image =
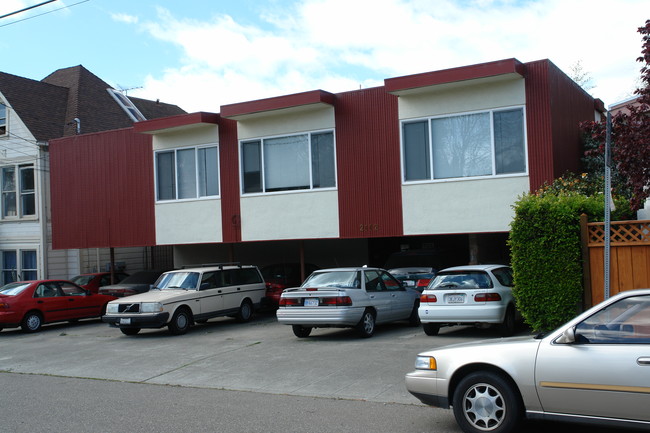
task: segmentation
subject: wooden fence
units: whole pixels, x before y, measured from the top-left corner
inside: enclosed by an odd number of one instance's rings
[[[610,296],[625,290],[641,288],[650,288],[650,220],[637,220],[635,221],[617,221],[611,223],[610,250]],[[587,308],[604,300],[604,252],[605,232],[604,223],[588,223],[584,215],[581,220],[581,230],[584,273],[584,307]]]

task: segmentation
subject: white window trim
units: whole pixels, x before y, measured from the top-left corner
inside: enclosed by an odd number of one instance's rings
[[[0,137],[3,137],[9,135],[9,107],[5,102],[0,99],[0,103],[4,108],[5,113],[4,114],[4,132],[0,132]]]
[[[516,105],[473,111],[444,114],[440,115],[407,119],[400,120],[400,165],[402,185],[409,185],[479,180],[497,178],[520,177],[528,176],[529,172],[526,109],[525,105]],[[433,143],[431,125],[431,120],[445,118],[476,114],[481,114],[484,113],[489,113],[490,117],[490,128],[492,175],[457,177],[451,178],[435,179],[435,174],[433,168]],[[496,174],[496,157],[494,137],[494,112],[507,111],[522,108],[523,120],[523,128],[524,150],[525,171],[518,173]],[[429,166],[431,173],[431,179],[412,180],[410,181],[405,180],[406,174],[404,156],[404,139],[403,135],[404,131],[403,125],[406,123],[414,123],[426,120],[429,140]]]
[[[336,134],[334,128],[325,128],[327,129],[314,130],[299,132],[288,134],[281,134],[269,136],[253,137],[239,140],[238,147],[239,164],[240,196],[245,197],[264,196],[290,194],[295,194],[311,192],[330,191],[337,190],[338,186],[338,182]],[[299,136],[307,134],[308,138],[309,177],[310,185],[309,189],[299,189],[265,192],[264,177],[265,179],[264,166],[264,140],[278,138]],[[312,134],[324,133],[325,132],[331,132],[333,137],[334,184],[335,185],[331,187],[313,188],[313,182],[312,163],[311,138]],[[248,193],[244,192],[243,160],[242,151],[242,144],[254,141],[260,141],[260,159],[261,163],[260,172],[261,179],[260,179],[262,190],[261,192],[252,192]]]
[[[147,120],[146,118],[138,109],[128,97],[127,95],[123,94],[116,90],[111,88],[107,88],[107,91],[120,106],[133,122]],[[137,116],[134,116],[132,112],[128,109],[132,109],[136,112]],[[136,117],[140,116],[141,118]],[[121,99],[124,98],[125,100]],[[125,102],[128,101],[128,103]]]
[[[22,263],[23,259],[22,254],[25,251],[33,251],[36,255],[36,279],[41,279],[41,269],[40,250],[38,246],[24,245],[8,245],[4,246],[0,246],[0,279],[3,285],[7,283],[2,278],[2,273],[5,271],[14,271],[10,269],[4,269],[2,262],[2,253],[11,251],[16,253],[16,267],[15,271],[17,275],[17,281],[20,281],[24,279],[23,274],[25,270]],[[28,269],[28,271],[32,271],[35,269]]]
[[[200,145],[163,149],[154,150],[154,177],[155,199],[155,203],[172,203],[196,201],[220,199],[221,187],[222,187],[221,174],[219,144],[217,143],[209,143]],[[174,152],[175,176],[174,180],[175,184],[176,197],[178,195],[179,185],[177,165],[177,152],[180,150],[187,150],[190,149],[194,149],[195,179],[196,197],[179,199],[179,198],[160,200],[158,197],[158,187],[157,158],[157,154],[162,153]],[[217,175],[219,178],[219,187],[216,195],[204,196],[199,196],[199,181],[198,158],[198,149],[202,148],[216,148],[217,152]]]
[[[0,166],[0,221],[24,221],[37,220],[39,212],[38,189],[39,182],[37,169],[35,164],[8,164]],[[14,176],[16,204],[16,216],[5,216],[3,207],[4,203],[2,199],[2,172],[4,168],[14,167]],[[34,206],[35,214],[25,215],[22,208],[22,198],[23,194],[21,180],[21,169],[30,168],[34,171]]]

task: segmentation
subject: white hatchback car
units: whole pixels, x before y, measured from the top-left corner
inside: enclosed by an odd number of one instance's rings
[[[135,335],[143,328],[160,328],[167,326],[170,332],[175,335],[183,334],[195,323],[202,323],[213,317],[224,316],[236,317],[240,321],[249,321],[254,310],[260,306],[266,290],[266,286],[260,271],[256,266],[247,265],[225,264],[210,267],[181,269],[163,273],[156,282],[149,292],[122,298],[109,302],[103,320],[113,327],[117,327],[126,335]]]
[[[514,334],[517,315],[514,298],[512,293],[513,281],[512,269],[504,265],[468,265],[449,268],[440,271],[423,292],[420,298],[419,317],[425,333],[430,336],[437,335],[441,326],[460,325],[468,325],[489,326],[493,324],[499,325],[502,335],[507,336]]]

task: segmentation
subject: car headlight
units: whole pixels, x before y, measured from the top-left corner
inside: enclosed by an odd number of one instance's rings
[[[143,313],[147,313],[162,312],[163,308],[162,304],[160,303],[142,303],[141,305],[140,312]]]
[[[435,358],[430,356],[419,356],[416,358],[415,367],[416,369],[427,370],[437,370],[437,363]]]
[[[108,303],[106,309],[106,313],[118,313],[118,309],[119,305],[118,303]]]

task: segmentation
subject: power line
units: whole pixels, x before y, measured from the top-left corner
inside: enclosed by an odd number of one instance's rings
[[[77,5],[90,1],[91,0],[82,0],[78,2],[73,4],[64,6],[56,9],[38,14],[25,18],[18,20],[13,21],[2,25],[0,25],[0,28],[3,27],[20,22],[24,21],[44,15],[64,9],[70,8]],[[14,13],[10,14],[11,15]]]
[[[18,14],[23,12],[29,10],[57,1],[58,0],[47,0],[49,1],[42,2],[42,3],[27,7],[4,15],[0,16],[0,19],[10,16]]]

